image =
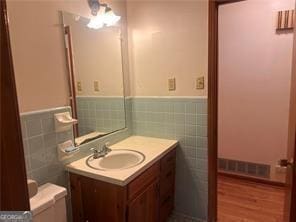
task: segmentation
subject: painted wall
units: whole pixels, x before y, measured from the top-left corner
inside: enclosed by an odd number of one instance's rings
[[[197,96],[207,96],[207,87],[203,90],[195,90],[195,81],[197,77],[204,76],[207,80],[207,69],[208,5],[208,1],[128,1],[127,5],[130,63],[130,69],[132,104],[132,126],[133,134],[179,140],[180,144],[177,149],[175,208],[176,213],[189,216],[192,221],[204,221],[207,217],[207,115],[207,99]],[[168,80],[171,76],[176,78],[176,91],[168,91]]]
[[[133,87],[125,87],[126,95],[149,96],[162,96],[166,95],[181,96],[206,95],[208,90],[195,90],[195,77],[204,76],[207,80],[207,1],[170,2],[168,5],[166,1],[129,1],[128,5],[129,21],[129,35],[132,43],[130,57],[131,78],[128,74],[128,69],[125,65],[125,86],[131,83]],[[8,3],[8,11],[10,15],[10,25],[12,46],[20,111],[23,112],[61,106],[68,104],[68,88],[64,46],[61,26],[62,22],[58,11],[63,10],[89,17],[89,9],[84,0],[64,1],[9,1]],[[111,5],[117,13],[122,16],[125,23],[125,1],[114,1]],[[167,79],[176,76],[177,90],[169,92],[167,88]],[[124,64],[128,64],[127,55],[124,55]],[[127,47],[126,40],[123,46]],[[51,94],[46,93],[51,90]]]
[[[63,34],[61,26],[62,20],[59,11],[63,10],[89,17],[90,11],[86,0],[60,1],[31,1],[9,0],[8,3],[12,49],[20,111],[24,112],[49,108],[63,106],[68,104],[68,86]],[[124,1],[104,1],[110,4],[113,10],[118,14],[122,16],[122,23],[126,23],[126,5]],[[124,41],[124,48],[128,44]],[[125,36],[127,31],[123,30]]]
[[[207,216],[207,128],[206,124],[207,114],[207,98],[196,97],[200,95],[207,96],[207,88],[203,90],[195,90],[195,77],[204,76],[207,80],[207,40],[208,30],[207,23],[208,1],[177,1],[128,1],[128,19],[130,43],[130,62],[124,57],[124,64],[130,63],[131,77],[128,73],[128,68],[125,68],[125,84],[130,83],[131,87],[125,87],[127,95],[138,96],[173,96],[168,98],[148,98],[142,99],[132,98],[127,100],[127,123],[128,129],[121,133],[122,138],[131,134],[179,139],[180,143],[177,155],[177,167],[176,208],[178,213],[187,215],[196,221],[205,220]],[[68,103],[67,92],[66,67],[64,53],[63,35],[60,26],[62,22],[58,15],[58,10],[63,10],[87,16],[89,10],[84,0],[79,1],[65,1],[25,2],[17,1],[9,2],[9,10],[11,21],[13,52],[21,112],[61,106]],[[105,137],[82,147],[80,152],[71,161],[90,154],[89,147],[111,140]],[[169,92],[167,88],[167,78],[176,77],[178,90]],[[172,98],[176,96],[184,96],[184,98]],[[117,1],[121,7],[124,3]],[[52,144],[53,149],[57,144]],[[126,41],[123,47],[127,47]],[[164,122],[163,117],[167,118]]]
[[[258,163],[264,163],[276,166],[278,159],[286,157],[287,147],[288,122],[292,53],[292,33],[276,33],[277,11],[289,9],[293,9],[295,5],[294,0],[250,0],[237,3],[221,6],[219,20],[219,132],[218,136],[219,152],[219,157]]]
[[[169,1],[132,1],[128,1],[127,7],[129,39],[131,43],[129,52],[130,56],[131,95],[136,96],[186,96],[207,95],[207,87],[203,90],[196,90],[195,85],[196,78],[200,76],[207,78],[207,39],[208,35],[207,30],[207,21],[208,5],[207,1]],[[176,77],[176,91],[168,91],[168,78]]]

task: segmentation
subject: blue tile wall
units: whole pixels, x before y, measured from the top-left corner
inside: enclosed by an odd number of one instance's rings
[[[54,127],[54,114],[62,112],[71,111],[71,107],[62,107],[21,114],[21,123],[25,157],[27,174],[28,177],[37,181],[39,185],[49,182],[68,187],[67,186],[66,175],[64,168],[64,164],[68,163],[91,154],[90,148],[95,147],[100,147],[107,142],[115,143],[126,138],[131,135],[131,100],[126,98],[125,102],[126,112],[125,116],[127,129],[125,129],[95,140],[80,146],[80,152],[76,154],[72,157],[62,162],[58,161],[57,145],[73,138],[72,130],[60,133],[56,133]]]
[[[206,220],[207,210],[207,189],[208,185],[207,174],[207,99],[203,98],[198,98],[194,99],[190,98],[132,98],[132,118],[133,134],[138,135],[155,137],[171,139],[175,139],[179,141],[180,145],[177,150],[176,188],[176,204],[175,208],[176,212],[198,219]]]
[[[124,97],[88,97],[82,96],[84,97],[77,97],[77,111],[79,122],[78,127],[80,135],[84,135],[95,131],[108,133],[116,130],[125,128],[125,114]]]
[[[77,160],[91,153],[90,148],[95,146],[100,147],[106,142],[115,143],[133,134],[138,135],[171,139],[175,139],[179,141],[180,145],[177,150],[176,191],[176,203],[175,210],[177,215],[187,215],[194,221],[206,220],[207,208],[207,99],[199,98],[194,99],[190,98],[129,98],[125,100],[126,114],[125,116],[127,128],[91,142],[80,146],[80,152],[62,163],[58,161],[57,152],[57,144],[73,138],[72,132],[55,133],[54,128],[54,113],[70,111],[70,107],[65,107],[23,114],[21,116],[21,122],[24,145],[26,164],[28,177],[37,180],[39,184],[49,182],[61,185],[67,186],[66,175],[64,168],[64,164]]]
[[[103,147],[103,145],[107,142],[111,144],[111,145],[124,139],[132,135],[132,103],[131,98],[126,98],[125,101],[125,110],[126,128],[113,133],[107,135],[103,137],[92,141],[88,143],[84,144],[80,146],[80,151],[72,157],[69,159],[64,161],[63,163],[66,164],[74,161],[84,157],[91,154],[90,148],[91,148],[95,147],[99,149]]]
[[[60,108],[45,110],[21,114],[21,123],[25,157],[27,174],[28,178],[36,180],[40,185],[49,182],[65,186],[66,183],[65,178],[65,173],[63,164],[58,160],[57,151],[57,144],[61,143],[73,138],[72,130],[67,131],[59,133],[56,133],[54,127],[54,114],[62,112],[71,111],[70,107],[62,107]]]

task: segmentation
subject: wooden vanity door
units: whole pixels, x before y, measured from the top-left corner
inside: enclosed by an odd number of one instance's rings
[[[97,194],[96,196],[97,190],[95,182],[95,181],[92,180],[87,178],[81,178],[81,197],[83,212],[83,221],[88,222],[94,222],[98,219],[100,215],[98,215],[97,208],[99,208],[101,204],[97,199]]]
[[[158,180],[154,182],[151,185],[129,204],[128,209],[128,222],[156,222],[158,221],[159,211],[159,182]]]
[[[73,222],[96,222],[100,221],[105,222],[125,222],[125,210],[126,204],[125,187],[118,186],[89,178],[73,174],[70,174],[71,188],[71,197],[73,216]]]

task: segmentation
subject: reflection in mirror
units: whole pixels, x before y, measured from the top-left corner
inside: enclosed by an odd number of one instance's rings
[[[68,65],[70,93],[70,101],[73,112],[73,117],[78,119],[78,124],[74,126],[75,144],[80,145],[115,131],[125,128],[124,86],[123,83],[121,35],[121,30],[119,26],[106,26],[96,29],[88,27],[90,20],[81,16],[62,11],[65,37],[66,54]]]

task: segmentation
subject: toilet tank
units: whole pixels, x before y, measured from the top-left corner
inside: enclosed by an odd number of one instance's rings
[[[30,199],[30,204],[31,210],[33,217],[33,222],[67,222],[66,202],[65,198],[67,194],[67,190],[63,187],[59,186],[49,183],[48,183],[38,187],[38,193]]]

